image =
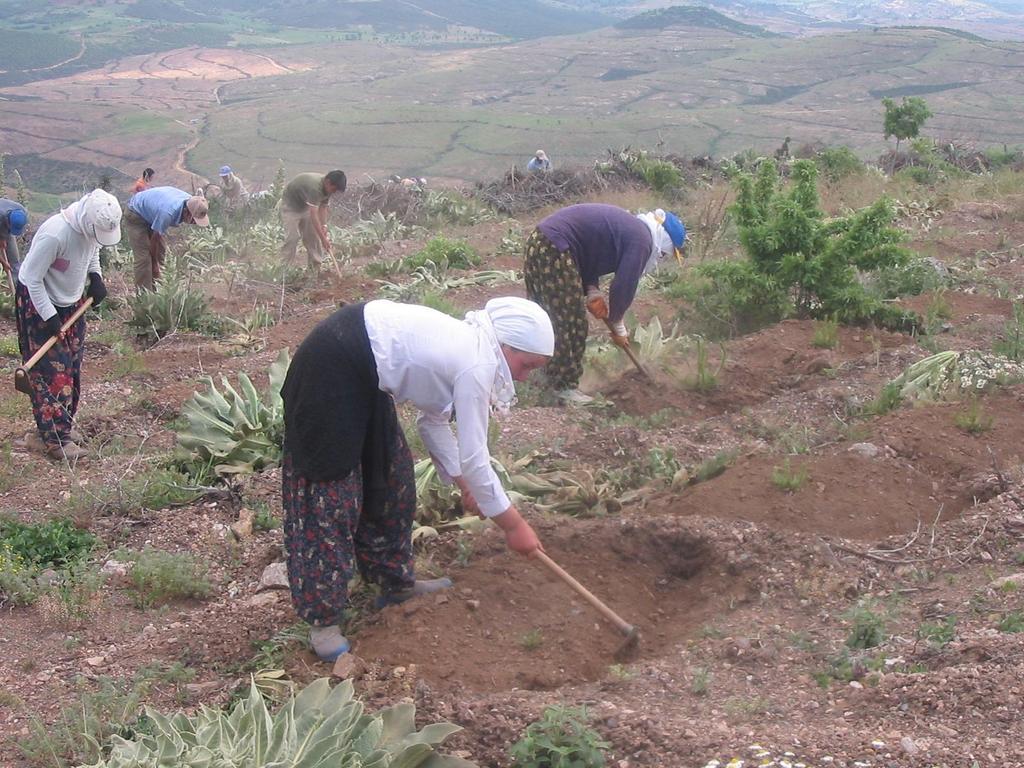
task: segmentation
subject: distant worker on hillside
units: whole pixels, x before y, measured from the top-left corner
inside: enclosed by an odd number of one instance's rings
[[[14,278],[18,274],[19,256],[19,251],[16,238],[20,237],[27,227],[29,219],[26,209],[20,204],[6,198],[0,198],[0,266]]]
[[[52,336],[61,337],[29,372],[33,415],[47,454],[52,458],[73,461],[85,453],[79,446],[84,439],[74,426],[81,390],[81,373],[86,323],[84,315],[65,333],[61,335],[61,327],[83,302],[83,292],[93,299],[93,306],[99,305],[107,295],[99,259],[100,246],[116,245],[121,239],[122,210],[116,198],[102,189],[96,189],[45,221],[36,233],[19,272],[15,308],[20,351],[25,362]]]
[[[527,240],[525,247],[525,279],[528,298],[542,306],[551,317],[556,338],[553,358],[545,370],[548,383],[566,404],[586,404],[593,399],[578,390],[588,329],[587,312],[608,324],[613,343],[624,348],[629,345],[628,332],[622,320],[633,300],[642,275],[654,269],[663,257],[674,253],[681,258],[687,231],[678,217],[661,209],[636,215],[616,206],[601,204],[578,204],[564,208],[542,220]],[[607,303],[599,287],[600,276],[613,274]]]
[[[530,160],[527,165],[527,170],[532,172],[537,171],[543,172],[552,170],[552,164],[544,150],[537,150],[534,156]]]
[[[230,166],[225,165],[220,168],[220,186],[225,208],[231,210],[245,205],[248,200],[249,194],[242,182],[233,172]]]
[[[159,277],[166,253],[165,237],[168,229],[187,223],[205,227],[210,225],[207,200],[200,195],[192,195],[175,187],[161,186],[141,191],[129,199],[124,219],[124,224],[134,256],[134,279],[137,290],[154,290],[155,282]]]
[[[300,238],[306,250],[309,269],[319,271],[324,253],[333,255],[332,246],[326,229],[329,198],[336,193],[343,193],[348,185],[345,173],[340,170],[332,170],[326,174],[308,173],[298,174],[286,185],[282,193],[280,208],[281,219],[285,230],[285,241],[280,250],[280,257],[285,264],[295,261]]]
[[[152,185],[152,181],[155,174],[154,169],[147,167],[144,170],[140,178],[135,181],[131,189],[131,194],[133,195],[144,190],[149,189]]]

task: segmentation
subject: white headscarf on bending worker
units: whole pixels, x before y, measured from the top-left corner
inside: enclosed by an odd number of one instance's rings
[[[537,303],[518,297],[502,297],[489,300],[482,311],[471,311],[466,314],[464,321],[483,331],[491,343],[498,360],[494,386],[491,392],[491,405],[497,412],[506,413],[515,402],[514,380],[505,355],[500,348],[502,344],[523,352],[550,357],[554,349],[554,334],[550,319],[545,311]]]
[[[647,224],[652,236],[652,251],[643,269],[644,274],[653,271],[663,257],[672,254],[681,262],[683,251],[685,247],[686,229],[681,220],[674,214],[659,208],[653,211],[637,214],[637,218]]]

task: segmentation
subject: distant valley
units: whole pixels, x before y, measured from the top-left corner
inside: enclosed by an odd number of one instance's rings
[[[31,67],[8,68],[0,132],[8,159],[35,192],[52,194],[90,183],[102,172],[118,179],[132,179],[145,164],[160,168],[164,181],[199,184],[228,162],[256,186],[268,185],[281,164],[289,171],[342,166],[358,178],[405,174],[457,182],[494,177],[543,147],[558,164],[587,163],[627,144],[686,154],[726,155],[749,148],[769,154],[789,136],[792,143],[846,144],[867,158],[883,151],[880,100],[887,96],[923,95],[934,112],[926,133],[939,139],[984,145],[1024,144],[1023,43],[982,39],[953,29],[873,28],[795,37],[708,8],[678,7],[616,20],[624,4],[562,3],[546,6],[561,23],[579,25],[572,33],[518,38],[510,34],[523,19],[510,12],[492,18],[505,32],[451,25],[394,33],[394,40],[373,30],[286,28],[267,20],[280,5],[228,0],[201,5],[197,0],[146,0],[133,4],[100,1],[90,4],[67,2],[37,34],[66,35],[71,44],[36,53]],[[97,61],[82,51],[125,43],[124,32],[149,25],[160,31],[160,49]],[[165,20],[175,9],[219,20],[216,24],[184,16],[179,23]],[[111,26],[108,19],[131,8],[124,25]],[[191,46],[189,29],[205,29]]]

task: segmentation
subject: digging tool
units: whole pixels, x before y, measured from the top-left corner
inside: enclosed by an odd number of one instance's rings
[[[6,274],[10,291],[11,289],[12,303],[16,298],[16,291],[13,274],[13,270],[8,262],[5,251],[0,251],[0,262],[2,262],[3,268]]]
[[[620,632],[625,636],[625,640],[615,653],[615,658],[621,660],[627,659],[634,655],[639,645],[640,637],[638,629],[623,619],[542,551],[538,549],[532,555],[542,562],[545,566],[581,596],[617,627]]]
[[[641,363],[630,346],[625,346],[621,347],[640,373],[649,381],[653,382],[653,378]],[[611,333],[615,335],[614,325],[607,317],[603,320]]]
[[[62,325],[60,333],[51,337],[23,365],[16,368],[14,383],[15,389],[26,394],[31,394],[31,386],[28,373],[59,339],[61,335],[68,332],[93,303],[93,298],[89,295],[82,304]]]

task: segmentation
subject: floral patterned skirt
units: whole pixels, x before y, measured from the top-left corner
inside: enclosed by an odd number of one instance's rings
[[[384,593],[400,591],[415,584],[411,535],[416,506],[416,493],[412,457],[392,402],[385,422],[388,433],[387,483],[382,504],[364,505],[363,470],[360,465],[340,480],[312,481],[295,473],[286,444],[282,460],[282,500],[284,512],[284,539],[292,600],[297,614],[309,624],[322,626],[340,622],[348,602],[348,587],[357,566],[363,578],[379,585]]]
[[[86,325],[84,314],[71,328],[63,341],[57,341],[29,372],[33,413],[39,433],[48,448],[54,448],[71,441],[69,435],[78,408],[81,389],[81,367],[83,356]],[[52,336],[44,321],[36,312],[26,287],[18,281],[16,286],[15,309],[20,349],[24,363]],[[74,313],[79,305],[56,308],[62,323]]]
[[[543,370],[551,387],[556,390],[571,389],[577,386],[583,370],[583,360],[588,332],[588,324],[583,297],[582,279],[571,252],[560,252],[539,230],[535,230],[526,242],[525,280],[528,297],[546,310],[551,320],[555,335],[554,355]]]

